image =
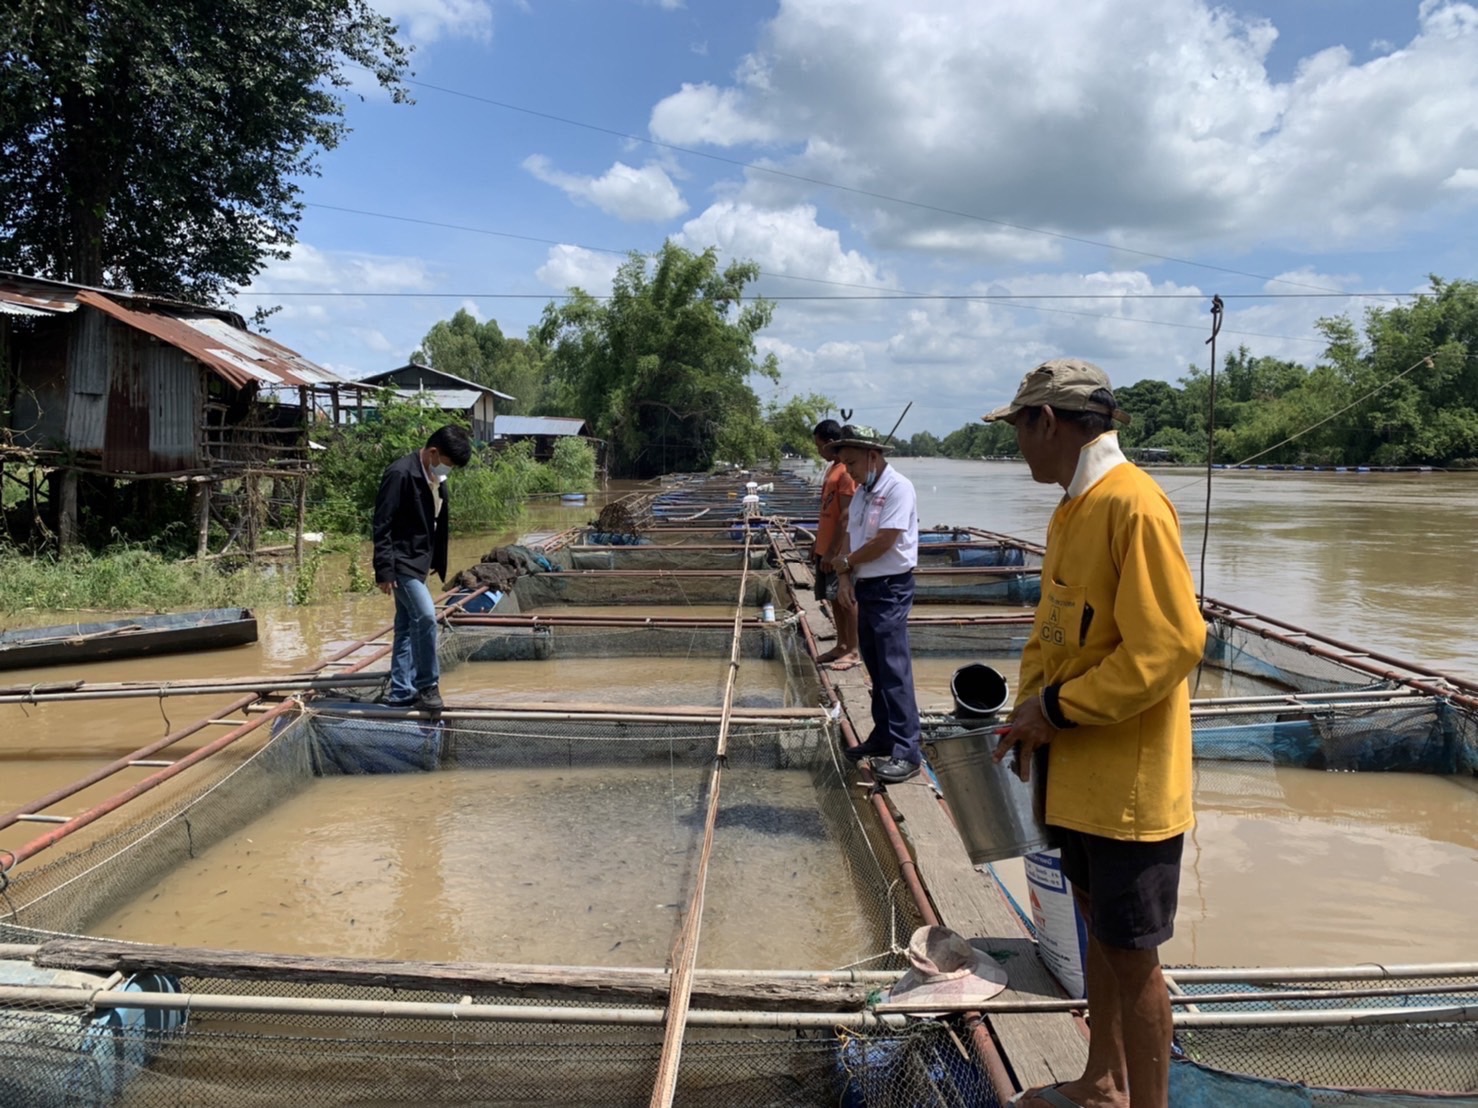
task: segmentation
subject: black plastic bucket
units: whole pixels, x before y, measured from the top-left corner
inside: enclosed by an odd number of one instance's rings
[[[987,665],[975,663],[957,669],[951,679],[951,691],[955,706],[955,716],[974,718],[993,716],[1000,712],[1009,702],[1010,693],[1008,681],[995,669]]]

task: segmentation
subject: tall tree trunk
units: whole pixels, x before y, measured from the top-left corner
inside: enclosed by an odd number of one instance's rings
[[[62,187],[67,198],[67,224],[64,232],[65,252],[59,253],[58,262],[66,266],[64,279],[85,285],[102,286],[104,277],[103,248],[104,219],[108,204],[111,159],[109,145],[97,132],[93,122],[93,100],[75,87],[61,102]]]

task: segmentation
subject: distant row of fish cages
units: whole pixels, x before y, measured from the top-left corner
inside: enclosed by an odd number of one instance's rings
[[[1211,466],[1216,470],[1288,472],[1351,473],[1358,474],[1381,473],[1421,473],[1448,472],[1441,467],[1423,466],[1341,465],[1261,464],[1218,464]]]

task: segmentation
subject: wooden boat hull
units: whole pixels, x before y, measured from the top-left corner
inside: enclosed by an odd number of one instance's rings
[[[87,624],[75,624],[0,633],[0,670],[5,670],[107,661],[136,657],[225,648],[253,643],[258,639],[257,619],[249,609],[232,608],[149,616]]]

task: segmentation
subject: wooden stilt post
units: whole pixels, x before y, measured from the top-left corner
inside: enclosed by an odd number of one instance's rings
[[[67,469],[62,472],[60,482],[60,499],[58,509],[58,541],[61,552],[65,553],[75,546],[78,538],[78,472],[73,469]]]
[[[258,513],[259,487],[259,475],[248,470],[243,477],[243,486],[242,503],[245,514],[245,543],[249,559],[255,560],[259,539],[258,533],[259,527]]]
[[[192,479],[191,490],[193,513],[197,529],[197,558],[204,559],[208,552],[210,512],[210,481],[207,477]]]
[[[297,484],[297,504],[295,554],[297,566],[302,566],[304,554],[308,480],[308,473],[305,468],[299,476]]]
[[[308,473],[312,448],[310,442],[313,413],[311,407],[312,397],[307,387],[299,387],[299,394],[302,425],[301,452],[301,467],[296,486],[297,497],[295,531],[295,561],[300,568],[303,563],[306,516]]]

